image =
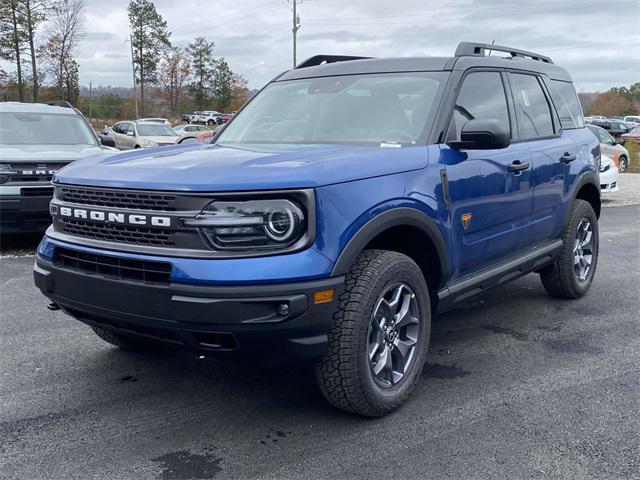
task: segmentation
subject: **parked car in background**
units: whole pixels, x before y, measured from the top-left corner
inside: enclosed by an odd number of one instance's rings
[[[136,120],[136,122],[141,123],[154,123],[167,125],[171,126],[171,122],[167,119],[163,118],[144,118]]]
[[[618,170],[613,161],[612,158],[607,155],[602,154],[601,157],[599,179],[600,177],[600,187],[602,193],[612,193],[618,191]]]
[[[198,131],[184,134],[175,142],[176,144],[199,143],[204,143],[211,140],[211,138],[215,135],[215,131],[204,128],[206,129],[203,131]]]
[[[183,124],[172,128],[177,134],[182,135],[189,133],[204,132],[211,131],[207,127],[203,125],[187,124]]]
[[[612,135],[616,138],[618,138],[622,135],[630,131],[630,127],[626,125],[626,123],[621,120],[611,119],[595,119],[590,122],[591,126],[592,125],[598,126],[608,131]]]
[[[190,115],[189,122],[192,123],[197,123],[201,114],[204,112],[200,111],[194,111],[192,115]]]
[[[116,152],[107,145],[113,145],[113,139],[107,136],[99,138],[81,113],[76,108],[12,102],[1,102],[0,107],[0,233],[13,233],[25,231],[43,231],[51,222],[49,206],[53,193],[51,182],[52,176],[59,170],[73,161],[95,155]]]
[[[115,143],[116,148],[120,150],[124,150],[153,147],[173,144],[180,136],[168,125],[156,123],[148,123],[128,121],[123,121],[114,124],[110,131]]]
[[[639,126],[640,124],[640,116],[636,115],[632,115],[630,116],[626,116],[622,119],[628,124],[633,124],[632,127]]]
[[[636,127],[634,127],[631,131],[627,133],[622,135],[621,138],[623,145],[625,145],[629,142],[633,142],[640,145],[640,126]]]
[[[191,114],[183,114],[185,113],[181,114],[181,120],[184,122],[190,122],[191,118]]]
[[[601,152],[611,158],[621,174],[625,172],[629,164],[629,153],[626,148],[616,142],[616,140],[603,128],[593,125],[587,125],[587,128],[592,131],[600,143]]]
[[[235,114],[236,113],[235,111],[233,112],[224,114],[221,116],[221,120],[220,124],[225,124],[231,120]]]
[[[221,122],[221,118],[223,114],[217,111],[203,111],[201,115],[199,116],[198,123],[204,124],[210,127],[216,126]]]

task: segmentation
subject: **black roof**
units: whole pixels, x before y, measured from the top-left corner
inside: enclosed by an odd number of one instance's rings
[[[571,82],[571,78],[566,70],[553,64],[552,60],[548,57],[538,54],[508,47],[467,42],[463,42],[458,46],[455,57],[425,57],[373,58],[326,55],[319,55],[306,60],[296,68],[286,72],[277,78],[277,81],[327,76],[372,73],[412,72],[425,71],[461,71],[476,67],[488,67],[505,68],[528,71],[545,74],[552,79]],[[485,56],[488,50],[498,51],[506,53],[507,57],[493,56]]]

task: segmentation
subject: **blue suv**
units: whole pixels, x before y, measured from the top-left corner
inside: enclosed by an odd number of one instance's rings
[[[36,284],[51,301],[49,308],[61,310],[90,326],[105,341],[123,348],[147,348],[159,343],[204,353],[257,359],[263,366],[314,359],[320,391],[337,407],[363,415],[380,416],[402,405],[416,384],[426,357],[432,316],[487,290],[531,272],[538,272],[547,291],[556,297],[579,298],[589,289],[597,265],[600,204],[598,141],[585,125],[570,75],[545,56],[506,47],[462,42],[452,58],[371,58],[316,56],[271,80],[207,145],[175,146],[96,157],[73,163],[54,175],[55,195],[49,207],[54,221],[40,245],[34,271]],[[489,50],[507,55],[486,55]]]

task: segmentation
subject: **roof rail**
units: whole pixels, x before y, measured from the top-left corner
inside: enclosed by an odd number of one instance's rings
[[[496,51],[508,53],[513,57],[524,57],[539,61],[546,63],[553,64],[551,58],[536,53],[503,46],[470,42],[461,42],[458,46],[455,52],[455,57],[468,56],[486,56],[485,51]]]
[[[74,108],[72,104],[70,102],[63,100],[56,100],[52,101],[46,102],[47,105],[68,108]]]
[[[319,65],[324,64],[332,63],[355,60],[368,59],[373,57],[348,56],[334,55],[317,55],[307,59],[296,66],[295,69],[305,68]]]

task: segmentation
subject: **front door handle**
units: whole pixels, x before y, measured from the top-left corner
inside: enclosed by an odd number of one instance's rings
[[[576,160],[577,156],[575,154],[571,154],[567,152],[566,152],[559,158],[560,162],[567,164],[575,160]]]
[[[519,161],[514,162],[508,165],[508,171],[511,173],[517,172],[525,170],[529,168],[529,163],[527,162],[523,163]]]

